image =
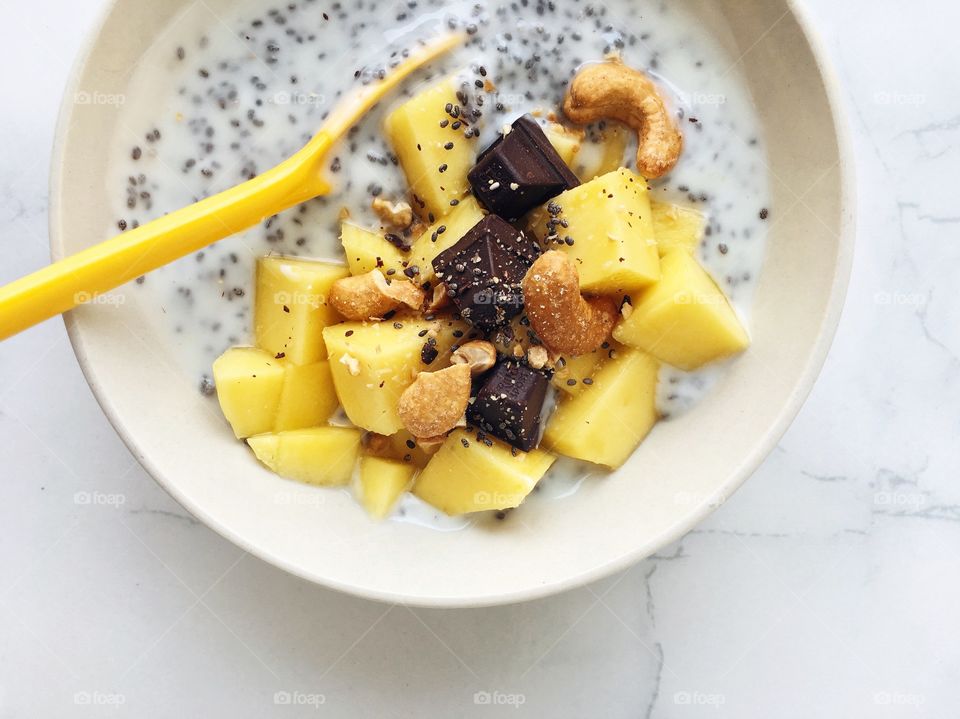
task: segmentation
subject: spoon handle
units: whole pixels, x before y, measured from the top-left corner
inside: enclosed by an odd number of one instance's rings
[[[0,341],[35,324],[80,305],[96,300],[97,296],[259,222],[273,214],[328,191],[329,187],[321,178],[318,162],[331,146],[328,133],[320,132],[300,151],[276,167],[241,184],[161,217],[65,258],[0,288]]]
[[[323,161],[333,144],[387,93],[413,72],[463,41],[461,33],[449,33],[406,53],[403,60],[381,78],[361,88],[334,109],[319,132],[298,152],[277,166],[248,181],[90,247],[0,288],[0,341],[53,316],[95,300],[97,296],[257,223],[270,216],[309,199],[327,193],[331,187],[322,179]]]

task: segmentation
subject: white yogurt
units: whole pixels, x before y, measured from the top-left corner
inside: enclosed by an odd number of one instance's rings
[[[498,90],[484,94],[480,147],[491,141],[499,129],[527,111],[556,109],[574,69],[618,49],[627,64],[646,69],[670,90],[685,133],[685,153],[669,178],[652,183],[655,198],[694,205],[711,219],[698,255],[747,321],[767,231],[760,212],[770,206],[765,151],[755,110],[736,61],[716,39],[724,35],[720,17],[711,17],[708,4],[698,3],[695,16],[685,3],[650,0],[606,0],[602,3],[562,2],[370,2],[321,4],[312,0],[275,5],[257,0],[239,0],[217,21],[200,5],[188,10],[148,49],[135,74],[110,151],[109,187],[116,197],[115,212],[119,226],[140,224],[262,172],[299,149],[339,98],[389,64],[394,52],[449,25],[467,28],[470,42],[411,81],[389,103],[372,111],[330,157],[334,191],[149,275],[136,287],[157,310],[153,320],[177,351],[183,372],[201,382],[216,357],[229,346],[250,341],[253,262],[267,252],[341,260],[338,213],[345,206],[355,221],[377,225],[369,209],[373,194],[402,198],[406,184],[380,131],[386,111],[434,77],[458,71],[478,80],[480,66]],[[707,391],[722,368],[686,373],[663,369],[658,404],[668,417],[687,410]],[[560,462],[537,495],[572,492],[587,472],[574,462]],[[431,514],[405,499],[403,516],[432,524]]]

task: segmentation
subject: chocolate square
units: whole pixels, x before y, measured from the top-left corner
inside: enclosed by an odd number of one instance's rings
[[[566,165],[532,116],[524,115],[512,123],[510,131],[500,137],[481,153],[474,168],[469,172],[468,177],[475,196],[491,212],[509,220],[518,219],[528,211],[567,190],[579,186],[579,180]]]
[[[474,402],[468,409],[468,420],[484,431],[507,442],[520,450],[529,451],[539,444],[541,416],[548,386],[548,379],[544,373],[514,361],[501,361],[489,373]]]
[[[486,332],[506,323],[523,309],[521,285],[524,275],[539,254],[539,245],[496,215],[488,215],[470,230],[454,245],[437,256],[432,263],[435,272],[447,288],[449,296],[464,320]]]

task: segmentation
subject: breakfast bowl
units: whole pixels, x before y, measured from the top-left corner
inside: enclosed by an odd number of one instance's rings
[[[729,221],[710,224],[704,243],[714,276],[734,298],[750,330],[750,349],[704,375],[661,377],[663,399],[672,409],[618,470],[602,474],[574,465],[509,514],[450,517],[407,503],[387,521],[372,521],[346,491],[295,483],[268,472],[230,431],[212,394],[209,364],[230,345],[248,343],[254,259],[268,253],[330,258],[348,194],[317,200],[85,304],[66,316],[67,328],[81,367],[102,408],[137,460],[191,514],[247,552],[310,581],[363,597],[420,606],[481,606],[527,600],[570,589],[628,567],[674,541],[726,500],[770,452],[800,408],[824,361],[841,312],[853,248],[853,178],[834,79],[819,54],[815,36],[798,3],[768,0],[660,3],[618,1],[604,4],[572,3],[563,17],[581,21],[579,30],[550,19],[554,4],[531,4],[530,17],[517,23],[463,4],[461,24],[486,52],[527,71],[500,73],[497,106],[529,102],[528,85],[547,88],[537,102],[557,94],[550,71],[520,52],[548,37],[571,68],[614,51],[638,59],[670,94],[689,140],[691,170],[663,190],[709,207]],[[350,83],[359,82],[407,41],[448,24],[451,10],[384,2],[359,21],[338,3],[324,10],[308,0],[297,4],[114,0],[77,63],[61,112],[51,185],[51,247],[55,260],[79,251],[141,220],[151,219],[263,170],[298,149]],[[331,165],[331,182],[364,197],[395,194],[393,158],[380,150],[377,115],[355,133]],[[696,406],[688,409],[670,385],[697,390]],[[461,63],[486,72],[466,49],[444,71]],[[434,77],[429,70],[411,83],[415,88]],[[699,186],[685,179],[698,173],[710,179]]]

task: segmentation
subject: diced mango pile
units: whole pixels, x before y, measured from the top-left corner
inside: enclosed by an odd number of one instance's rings
[[[444,79],[398,107],[387,118],[385,132],[407,177],[418,229],[399,243],[382,227],[374,230],[344,221],[341,230],[343,263],[268,256],[257,262],[253,336],[255,346],[230,348],[212,365],[219,403],[237,438],[244,439],[263,465],[283,477],[315,485],[352,486],[359,502],[375,519],[387,518],[407,490],[449,515],[518,507],[561,454],[611,469],[622,466],[658,421],[656,390],[661,362],[689,371],[746,349],[750,340],[725,295],[694,258],[705,229],[705,216],[693,209],[652,201],[645,178],[622,166],[628,137],[624,128],[611,124],[606,143],[591,160],[579,158],[584,132],[552,123],[544,131],[564,163],[579,172],[583,184],[562,192],[515,223],[548,249],[563,251],[576,266],[584,296],[610,296],[622,304],[622,315],[607,342],[585,355],[551,357],[546,372],[559,400],[547,422],[538,448],[525,452],[464,424],[444,436],[419,440],[407,431],[397,408],[401,396],[420,374],[450,367],[452,351],[472,339],[486,337],[449,309],[396,312],[387,317],[347,321],[330,304],[331,289],[338,280],[378,271],[386,277],[405,277],[429,291],[437,281],[432,260],[456,244],[488,214],[471,193],[467,176],[477,157],[474,136],[450,120],[459,98],[455,80]],[[516,316],[508,328],[511,342],[495,344],[504,353],[526,331],[523,316]]]

